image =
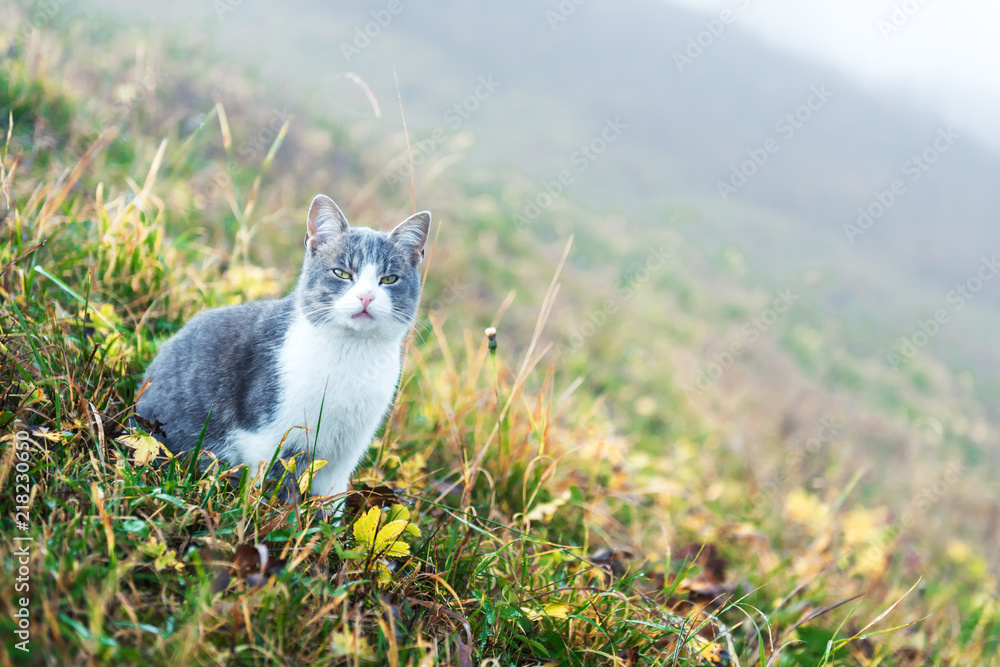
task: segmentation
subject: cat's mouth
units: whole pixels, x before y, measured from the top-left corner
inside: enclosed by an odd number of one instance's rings
[[[356,320],[374,320],[374,318],[367,310],[363,310],[353,315],[352,315],[351,319]]]

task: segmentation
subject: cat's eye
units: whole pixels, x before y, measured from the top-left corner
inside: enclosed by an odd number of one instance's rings
[[[349,273],[341,269],[336,268],[332,271],[337,277],[345,280],[349,280],[353,277]]]
[[[385,285],[389,285],[394,283],[398,281],[398,276],[394,275],[389,275],[381,278],[380,283]]]

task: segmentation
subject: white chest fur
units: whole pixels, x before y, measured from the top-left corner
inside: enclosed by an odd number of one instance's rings
[[[297,457],[300,463],[313,457],[327,461],[326,465],[314,474],[311,492],[317,495],[333,495],[346,491],[349,477],[369,446],[376,431],[389,409],[400,371],[401,341],[362,337],[312,325],[303,318],[296,318],[289,329],[279,355],[280,381],[279,398],[274,420],[256,432],[238,431],[229,441],[244,463],[256,470],[259,461],[269,462],[280,442],[285,438],[285,450],[308,452]]]

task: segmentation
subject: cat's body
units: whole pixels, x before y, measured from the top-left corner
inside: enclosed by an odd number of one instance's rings
[[[319,195],[311,205],[307,227],[306,254],[298,286],[292,294],[278,301],[260,301],[200,313],[163,346],[145,374],[150,384],[136,407],[139,416],[162,423],[160,438],[174,454],[194,449],[203,428],[208,424],[202,448],[233,464],[246,464],[255,473],[260,462],[270,462],[280,444],[279,458],[287,460],[296,454],[300,472],[313,457],[328,463],[314,472],[311,492],[317,495],[336,495],[346,491],[349,479],[390,407],[399,376],[403,341],[415,316],[421,286],[417,270],[430,221],[429,213],[416,214],[388,234],[365,228],[351,228],[332,200]]]

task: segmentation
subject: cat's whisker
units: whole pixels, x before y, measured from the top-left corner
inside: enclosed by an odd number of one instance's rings
[[[411,324],[410,329],[420,340],[422,344],[426,345],[427,339],[424,334],[425,331],[430,333],[434,340],[440,344],[441,342],[437,335],[436,330],[427,323],[424,323],[424,326],[416,326],[414,325],[421,323],[415,319]],[[400,319],[396,319],[402,323],[407,323],[400,320]]]
[[[325,304],[309,311],[303,311],[302,315],[311,321],[317,316],[324,320],[329,319],[327,316],[335,312],[336,308],[336,304]]]
[[[393,311],[391,314],[392,319],[399,324],[407,326],[411,328],[431,328],[428,322],[421,322],[420,319],[415,317],[411,318],[404,316]]]
[[[422,344],[426,345],[426,339],[419,329],[415,328],[411,329],[415,335],[419,338]]]
[[[334,312],[335,308],[332,306],[328,306],[324,307],[320,307],[309,311],[305,311],[302,313],[305,318],[311,319],[318,315],[322,316]]]
[[[426,328],[432,328],[431,322],[430,322],[429,318],[418,316],[413,317],[413,325],[420,325]]]

